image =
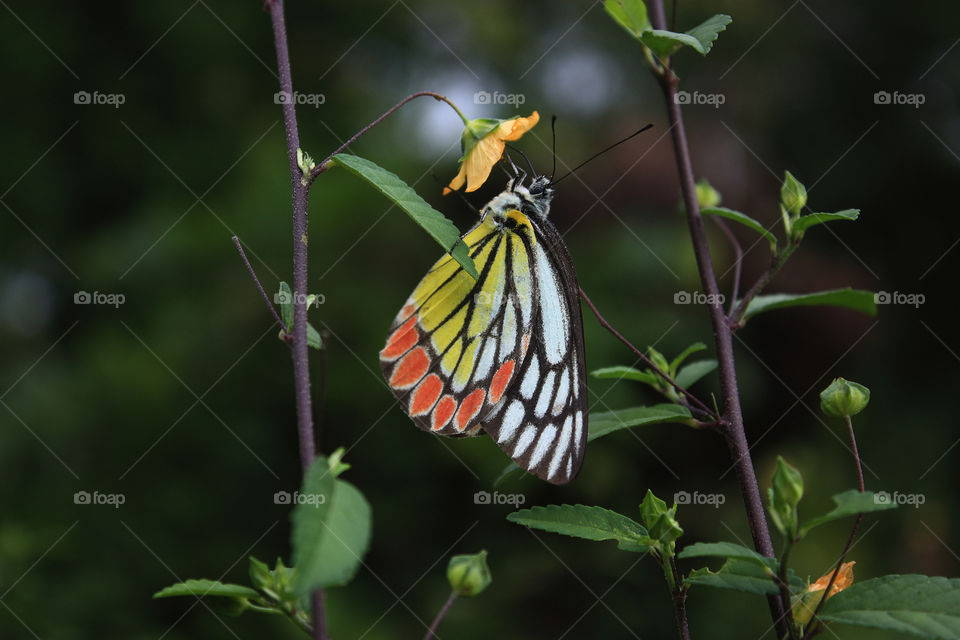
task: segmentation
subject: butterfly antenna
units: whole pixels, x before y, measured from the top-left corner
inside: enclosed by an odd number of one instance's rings
[[[556,128],[555,126],[557,118],[556,114],[553,113],[551,121],[552,143],[553,166],[551,172],[549,179],[552,183],[556,168],[556,161],[557,157],[556,150]]]
[[[514,179],[513,186],[516,186],[522,183],[526,176],[526,173],[517,166],[514,162],[510,156],[509,152],[504,151],[504,156],[509,163],[514,173]]]
[[[506,147],[520,154],[527,163],[532,175],[534,176],[538,175],[530,160],[521,150],[508,144],[505,144]]]
[[[552,182],[555,185],[560,181],[568,177],[588,163],[593,160],[623,143],[629,140],[652,127],[652,124],[648,124],[635,132],[602,150],[586,159],[563,176]]]

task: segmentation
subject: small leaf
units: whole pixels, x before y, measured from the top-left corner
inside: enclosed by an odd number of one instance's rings
[[[676,372],[680,364],[682,364],[686,359],[688,357],[694,353],[701,351],[706,350],[707,346],[701,342],[695,342],[689,346],[670,362],[669,369],[670,372]]]
[[[717,360],[703,360],[690,363],[680,369],[675,377],[675,382],[680,386],[684,388],[688,388],[705,376],[713,371],[717,368],[718,364]]]
[[[319,455],[308,471],[301,494],[309,496],[325,496],[322,500],[308,500],[295,505],[292,516],[293,527],[292,538],[294,565],[297,569],[295,590],[301,595],[318,588],[343,585],[350,581],[360,565],[369,543],[371,528],[371,509],[363,495],[351,484],[334,478],[327,458]]]
[[[506,516],[509,521],[537,529],[595,541],[616,540],[619,548],[626,551],[645,552],[649,547],[641,541],[648,538],[648,533],[642,525],[625,516],[598,506],[572,505],[550,505],[545,507],[539,506],[514,512]]]
[[[691,47],[702,55],[706,55],[711,49],[720,32],[726,29],[726,26],[732,22],[732,18],[724,14],[717,14],[685,33],[654,29],[644,32],[640,37],[640,41],[661,57],[670,56],[682,46]]]
[[[208,597],[253,598],[258,598],[260,594],[255,589],[242,585],[223,583],[218,581],[202,579],[191,579],[167,587],[154,594],[152,598],[161,598],[183,596]]]
[[[312,325],[308,323],[307,328],[307,343],[309,347],[319,350],[323,348],[323,344],[322,339],[319,333]]]
[[[607,13],[621,26],[635,38],[639,39],[643,32],[649,29],[649,24],[646,6],[642,0],[605,0],[604,7]]]
[[[872,316],[876,315],[876,308],[873,292],[845,288],[833,290],[802,294],[774,294],[757,296],[750,301],[744,314],[744,321],[760,313],[780,308],[811,306],[834,306],[852,309]]]
[[[655,385],[659,377],[647,371],[641,371],[631,367],[623,366],[614,366],[599,369],[592,371],[590,376],[600,379],[627,379],[642,382],[646,384]]]
[[[276,301],[280,303],[281,318],[287,330],[292,331],[294,320],[294,309],[292,292],[289,285],[285,282],[280,282],[280,290],[276,297]]]
[[[815,213],[801,216],[792,222],[792,227],[795,233],[802,233],[810,227],[832,221],[842,220],[849,221],[854,221],[858,219],[860,213],[859,209],[848,209],[834,213]]]
[[[711,207],[701,210],[702,215],[712,215],[728,219],[739,223],[761,234],[770,244],[771,250],[775,250],[777,243],[777,238],[759,222],[751,217],[738,211],[722,207]]]
[[[859,514],[892,509],[897,507],[897,503],[892,500],[889,494],[884,492],[876,493],[868,491],[862,492],[853,489],[837,494],[832,497],[837,506],[829,512],[820,516],[811,519],[802,524],[800,528],[800,536],[804,535],[817,526],[842,518]]]
[[[715,557],[734,558],[751,562],[768,568],[776,573],[778,564],[774,558],[769,558],[753,550],[741,545],[729,542],[717,542],[715,543],[696,543],[686,546],[677,556],[682,559],[701,557]]]
[[[854,584],[826,600],[818,617],[825,621],[848,624],[864,627],[889,630],[935,640],[955,640],[960,638],[960,580],[920,575],[888,575]]]
[[[775,595],[779,593],[779,589],[773,578],[772,570],[753,561],[736,558],[731,558],[725,562],[721,569],[715,572],[707,568],[697,569],[692,572],[683,580],[686,585],[700,585],[733,590],[763,595]],[[790,590],[795,593],[803,590],[805,584],[791,571],[789,576]]]
[[[478,277],[477,271],[464,243],[460,239],[460,235],[456,226],[441,213],[433,208],[409,186],[393,173],[366,159],[348,154],[340,153],[331,158],[332,163],[346,168],[365,180],[406,212],[419,225],[429,234],[474,278]]]

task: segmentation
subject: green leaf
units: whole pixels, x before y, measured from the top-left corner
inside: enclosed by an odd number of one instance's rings
[[[647,371],[641,371],[631,367],[623,366],[613,366],[595,370],[591,372],[591,376],[600,379],[626,379],[638,381],[652,385],[656,384],[658,377],[654,374]]]
[[[323,348],[322,338],[317,330],[312,325],[308,323],[307,328],[307,343],[309,347],[319,350]]]
[[[778,563],[774,558],[769,558],[747,547],[732,542],[718,542],[714,543],[696,543],[686,546],[678,555],[680,559],[703,557],[716,557],[733,558],[748,561],[763,567],[767,567],[772,571],[776,572]]]
[[[689,346],[670,362],[669,369],[670,372],[676,372],[678,367],[692,354],[701,351],[706,350],[707,346],[701,342],[695,342]]]
[[[855,488],[832,496],[833,500],[837,506],[829,512],[820,516],[811,519],[802,524],[800,528],[800,536],[805,535],[812,529],[823,524],[842,518],[859,514],[886,510],[896,508],[897,505],[886,492],[875,493],[869,491],[859,492]]]
[[[944,640],[955,640],[960,638],[960,580],[920,575],[888,575],[855,584],[827,599],[818,615],[822,620],[865,627],[890,630],[929,639]]]
[[[324,496],[324,500],[310,500],[298,503],[292,513],[293,528],[292,539],[294,565],[297,571],[295,591],[301,595],[318,588],[343,585],[350,581],[359,567],[368,546],[371,533],[371,509],[365,498],[352,484],[335,479],[326,457],[318,456],[308,472],[300,495]]]
[[[717,368],[718,364],[717,360],[712,359],[693,362],[681,368],[677,373],[674,379],[677,384],[684,388],[688,388],[705,376]]]
[[[294,320],[294,302],[292,292],[289,285],[281,280],[279,292],[275,298],[275,301],[279,302],[281,319],[286,328],[292,333],[286,335],[292,335]],[[319,333],[309,322],[307,325],[307,342],[309,347],[319,350],[323,348],[322,338]],[[310,307],[309,302],[306,306]],[[283,331],[280,336],[283,337]]]
[[[874,292],[844,288],[833,290],[802,294],[773,294],[757,296],[750,301],[744,314],[744,321],[760,313],[780,308],[811,306],[833,306],[849,308],[872,316],[876,315],[876,306],[874,300]]]
[[[506,516],[509,521],[537,529],[595,541],[616,540],[619,548],[626,551],[645,552],[650,548],[642,541],[649,538],[647,530],[639,523],[625,516],[598,506],[572,505],[557,505],[539,506],[514,512]]]
[[[650,28],[646,6],[642,0],[606,0],[603,5],[607,13],[621,26],[635,38],[639,39],[642,33]]]
[[[682,46],[691,47],[702,55],[706,55],[711,49],[720,32],[726,29],[726,26],[732,22],[732,18],[724,14],[717,14],[685,33],[654,29],[644,32],[640,37],[640,41],[661,57],[670,56]]]
[[[802,233],[810,227],[828,222],[839,220],[854,221],[858,219],[860,213],[859,209],[849,209],[833,213],[815,213],[801,216],[792,222],[792,227],[795,233]]]
[[[721,569],[715,572],[707,568],[698,569],[693,571],[683,580],[686,585],[700,585],[733,590],[763,595],[775,595],[779,593],[779,589],[772,577],[773,573],[770,568],[749,560],[738,558],[731,558],[724,563]],[[788,579],[792,593],[800,591],[805,587],[804,582],[791,572]]]
[[[247,598],[258,598],[260,594],[255,589],[242,585],[223,583],[218,581],[203,579],[191,579],[167,587],[154,594],[152,598],[164,598],[181,596]]]
[[[456,226],[441,213],[435,210],[409,186],[393,173],[366,159],[348,154],[340,153],[331,158],[332,163],[346,168],[365,180],[401,208],[430,235],[474,278],[478,277],[477,271],[464,243],[460,239],[460,235]]]
[[[759,222],[751,217],[738,211],[723,207],[712,207],[701,210],[702,215],[712,215],[728,219],[739,223],[759,233],[768,240],[771,246],[771,250],[775,250],[777,243],[777,238]]]

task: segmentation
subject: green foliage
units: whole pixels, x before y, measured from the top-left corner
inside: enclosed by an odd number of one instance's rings
[[[509,521],[532,528],[595,541],[615,540],[619,548],[626,551],[645,552],[649,550],[651,539],[646,529],[639,523],[625,516],[598,506],[572,505],[560,505],[538,506],[513,512],[506,517]]]
[[[718,362],[714,359],[706,360],[696,361],[680,368],[677,372],[674,379],[677,384],[684,388],[688,388],[713,371],[717,368]]]
[[[256,590],[246,586],[204,579],[190,579],[167,587],[154,594],[154,598],[162,598],[183,596],[210,597],[222,597],[244,599],[256,598],[260,595]]]
[[[352,578],[361,564],[370,540],[372,521],[370,506],[359,490],[352,485],[336,477],[328,459],[319,455],[306,475],[300,495],[308,499],[297,504],[292,513],[292,543],[294,564],[297,568],[296,593],[303,595],[318,588],[346,585]]]
[[[754,561],[731,556],[718,571],[713,571],[708,568],[703,568],[692,571],[684,580],[684,584],[707,586],[762,595],[775,595],[779,593],[779,588],[774,579],[774,572],[770,567],[759,564]],[[806,585],[795,575],[791,574],[789,578],[790,592],[800,592]]]
[[[696,543],[686,546],[677,556],[682,559],[702,557],[721,557],[732,559],[745,560],[768,568],[773,572],[777,572],[777,560],[769,558],[747,547],[732,542],[716,542],[714,543]]]
[[[759,233],[768,240],[772,251],[775,251],[777,246],[777,238],[759,222],[753,218],[741,212],[724,207],[709,207],[701,210],[701,214],[716,216],[731,220],[743,225]]]
[[[657,380],[657,376],[648,370],[643,371],[627,366],[613,366],[598,369],[591,372],[590,375],[598,379],[625,379],[637,381],[651,385],[655,385]]]
[[[344,167],[362,178],[402,209],[422,228],[432,237],[474,278],[478,277],[475,265],[460,237],[457,227],[441,213],[433,208],[414,190],[393,173],[366,159],[348,154],[341,153],[334,156],[330,161],[336,166]]]
[[[718,190],[712,186],[706,178],[702,178],[695,184],[695,190],[698,203],[701,210],[718,206],[722,200],[722,196]]]
[[[798,517],[798,511],[797,507],[803,494],[803,481],[799,471],[787,463],[782,457],[778,456],[777,465],[768,494],[769,500],[768,506],[771,519],[779,531],[791,541],[797,537]]]
[[[920,575],[888,575],[854,584],[826,600],[818,616],[825,621],[894,631],[932,640],[955,640],[960,638],[960,580]]]
[[[684,33],[652,28],[648,18],[646,6],[641,0],[605,0],[604,7],[609,16],[629,34],[658,56],[662,58],[668,57],[684,46],[690,47],[705,56],[711,49],[715,40],[732,20],[730,16],[722,14],[715,15]]]
[[[715,369],[717,365],[716,361],[710,360],[693,363],[688,367],[681,368],[682,363],[692,354],[707,349],[706,345],[700,341],[690,345],[671,361],[667,360],[664,355],[652,347],[648,347],[647,356],[654,365],[682,387],[692,384]],[[591,371],[592,376],[599,379],[630,379],[650,386],[673,402],[679,402],[682,396],[670,382],[652,368],[641,370],[625,366],[612,366]],[[681,372],[685,384],[680,382]]]
[[[813,529],[819,526],[835,520],[859,514],[892,509],[897,507],[896,503],[891,500],[887,494],[878,494],[868,491],[861,492],[855,489],[850,489],[831,497],[837,506],[827,513],[810,519],[800,525],[800,536],[803,537]]]
[[[845,288],[804,294],[786,294],[782,293],[757,296],[750,301],[744,313],[744,321],[761,313],[777,309],[793,307],[820,306],[831,306],[847,308],[872,316],[876,315],[876,308],[873,292]]]
[[[645,31],[650,30],[650,25],[645,4],[642,0],[606,0],[603,5],[607,13],[622,27],[635,38],[639,39]]]
[[[677,504],[667,509],[665,501],[657,497],[648,489],[644,499],[640,506],[641,520],[648,530],[651,539],[650,546],[663,556],[673,557],[675,548],[675,541],[683,534],[683,530],[676,519]]]
[[[795,234],[802,234],[810,227],[833,221],[856,221],[859,217],[860,213],[860,209],[848,209],[832,213],[816,213],[800,216],[792,222],[792,228]]]
[[[281,331],[280,338],[284,339],[288,337],[292,337],[292,333],[294,322],[294,298],[291,290],[289,286],[286,282],[281,281],[280,286],[280,291],[277,297],[280,305],[281,317],[285,326],[290,333]],[[322,338],[317,330],[308,322],[307,327],[307,342],[309,347],[319,350],[323,348]],[[308,310],[315,303],[315,298],[312,294],[307,297],[306,304]]]
[[[486,558],[487,552],[483,550],[476,554],[453,555],[448,564],[447,571],[447,577],[453,591],[459,596],[474,597],[487,588],[492,581],[491,573]]]

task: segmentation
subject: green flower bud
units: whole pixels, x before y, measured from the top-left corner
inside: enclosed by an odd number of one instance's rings
[[[829,416],[840,417],[848,417],[858,414],[868,405],[870,398],[870,392],[868,388],[855,382],[850,382],[839,376],[820,394],[822,411]]]
[[[773,476],[773,487],[776,498],[789,506],[794,507],[798,504],[803,495],[804,488],[802,476],[799,471],[788,463],[780,456],[777,457],[777,468]]]
[[[486,560],[487,552],[484,550],[476,554],[458,555],[450,559],[447,570],[447,577],[453,591],[459,596],[475,596],[482,592],[491,582],[492,578]]]
[[[665,373],[669,373],[670,368],[669,363],[663,355],[663,354],[652,347],[648,347],[647,355],[651,362],[658,368]]]
[[[797,181],[791,173],[787,170],[781,190],[781,200],[784,206],[794,218],[799,216],[807,201],[807,193],[804,185]]]
[[[665,501],[658,498],[648,489],[645,497],[640,506],[641,516],[642,522],[647,529],[650,530],[660,517],[668,512]]]
[[[718,206],[721,201],[721,194],[704,178],[696,183],[696,194],[699,205],[702,209],[714,207]]]

